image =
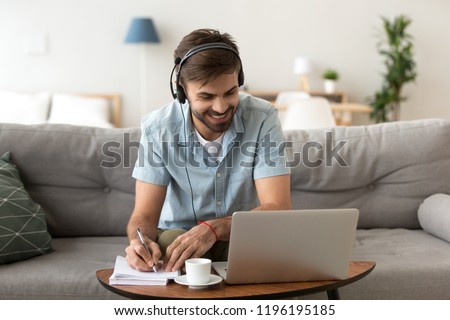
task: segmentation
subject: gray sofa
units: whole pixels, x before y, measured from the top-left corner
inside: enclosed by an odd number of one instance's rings
[[[285,133],[288,144],[288,157],[292,165],[292,200],[294,208],[324,208],[355,207],[361,210],[353,256],[353,260],[374,260],[377,264],[373,272],[365,278],[340,290],[342,299],[450,299],[450,243],[422,229],[418,217],[418,209],[425,199],[437,193],[450,194],[450,122],[439,120],[423,120],[356,127],[337,127],[325,130],[289,131]],[[14,162],[20,171],[22,180],[31,197],[46,210],[48,229],[52,237],[53,252],[10,264],[0,265],[0,299],[115,299],[119,297],[103,288],[96,279],[95,270],[113,267],[115,256],[123,253],[126,246],[125,228],[134,204],[134,181],[131,174],[137,152],[140,132],[139,128],[109,129],[56,125],[38,125],[32,126],[0,124],[0,155],[10,150]],[[310,298],[327,298],[325,293]]]

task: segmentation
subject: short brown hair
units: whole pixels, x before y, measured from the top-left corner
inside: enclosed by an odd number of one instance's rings
[[[230,73],[234,71],[238,72],[242,67],[239,57],[231,51],[220,49],[211,49],[199,52],[189,58],[182,66],[180,75],[180,83],[185,85],[187,81],[201,81],[205,84],[213,80],[222,74],[226,73]],[[174,52],[174,59],[178,58],[182,59],[189,50],[196,46],[213,42],[221,42],[226,44],[238,52],[238,48],[234,40],[229,34],[225,33],[221,34],[218,30],[210,29],[198,29],[185,36],[180,43]],[[178,66],[176,71],[180,71]]]

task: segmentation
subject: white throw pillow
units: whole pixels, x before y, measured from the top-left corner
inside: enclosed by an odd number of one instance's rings
[[[86,97],[68,94],[54,94],[52,98],[52,103],[50,111],[49,123],[67,124],[87,126],[108,127],[112,127],[112,125],[109,121],[110,116],[109,103],[107,99],[100,98]]]
[[[7,123],[34,124],[40,124],[46,122],[48,114],[50,102],[50,93],[40,93],[34,94],[20,93],[0,90],[0,122]]]
[[[450,195],[444,194],[434,194],[423,201],[418,210],[418,218],[421,226],[426,232],[449,242],[450,242]]]

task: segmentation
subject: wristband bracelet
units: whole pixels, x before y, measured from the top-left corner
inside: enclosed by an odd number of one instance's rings
[[[202,221],[199,221],[198,224],[201,225],[205,225],[210,228],[210,229],[214,234],[216,238],[217,241],[219,241],[219,238],[217,234],[212,226],[206,222]]]

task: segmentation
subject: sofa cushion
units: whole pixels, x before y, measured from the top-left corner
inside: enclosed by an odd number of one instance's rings
[[[418,208],[425,198],[436,193],[450,193],[450,121],[432,119],[387,123],[367,126],[337,127],[327,129],[289,131],[285,133],[286,141],[292,145],[287,150],[291,165],[291,181],[292,203],[294,208],[332,208],[355,207],[360,210],[358,228],[420,228],[417,213]]]
[[[50,254],[37,257],[12,264],[0,266],[0,299],[111,299],[125,299],[120,296],[105,289],[96,278],[96,271],[105,268],[113,268],[116,256],[124,254],[124,248],[128,245],[127,237],[74,237],[72,238],[53,238],[53,246],[55,251]]]
[[[355,245],[353,250],[352,261],[375,261],[376,265],[373,271],[366,277],[350,285],[340,288],[341,298],[348,299],[450,299],[449,281],[450,259],[450,252],[448,243],[421,230],[395,229],[373,229],[369,230],[357,230]]]
[[[6,153],[0,157],[0,264],[13,262],[44,254],[52,250],[51,245],[51,237],[47,231],[46,218],[44,210],[30,198],[20,179],[18,170],[10,160],[10,154]]]
[[[65,236],[111,236],[126,235],[126,226],[134,206],[135,181],[131,175],[137,156],[140,133],[140,128],[129,128],[113,129],[50,124],[26,126],[24,125],[0,124],[0,152],[10,150],[15,163],[20,170],[23,182],[31,197],[46,210],[49,233],[54,237]]]
[[[374,261],[376,265],[373,271],[368,275],[360,280],[348,285],[339,288],[341,299],[348,300],[358,299],[367,300],[379,299],[384,300],[397,299],[401,300],[414,299],[450,299],[449,281],[450,259],[450,252],[448,243],[429,234],[422,230],[394,229],[381,229],[357,230],[352,256],[352,261]],[[327,295],[322,293],[302,297],[302,299],[326,299]]]
[[[418,212],[418,218],[421,226],[425,231],[446,241],[450,243],[450,195],[442,194],[436,194],[427,198],[420,206]]]

